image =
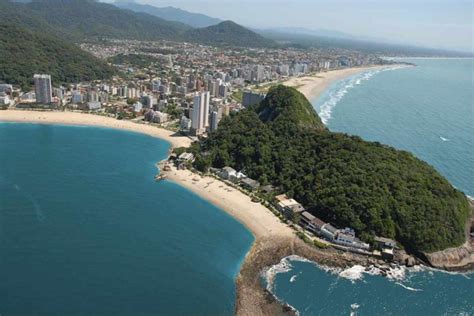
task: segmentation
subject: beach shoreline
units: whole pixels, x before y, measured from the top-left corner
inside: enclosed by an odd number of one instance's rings
[[[68,125],[101,127],[124,130],[144,134],[161,139],[169,143],[172,148],[183,147],[189,147],[192,141],[191,139],[185,136],[178,135],[174,132],[146,124],[137,123],[127,120],[118,120],[114,118],[86,113],[65,111],[46,111],[24,110],[2,110],[0,113],[0,122],[23,123]]]
[[[313,75],[309,75],[300,77],[295,77],[283,82],[283,84],[295,88],[303,94],[311,102],[315,100],[335,82],[362,73],[372,70],[383,69],[393,67],[396,65],[372,65],[374,66],[357,67],[347,68],[317,73]]]

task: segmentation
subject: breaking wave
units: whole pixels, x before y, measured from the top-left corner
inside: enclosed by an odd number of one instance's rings
[[[332,114],[333,109],[339,102],[350,90],[356,86],[361,84],[365,81],[369,80],[375,75],[381,72],[389,71],[399,69],[404,67],[402,66],[396,66],[392,67],[384,68],[373,70],[371,70],[343,80],[340,88],[330,91],[329,95],[328,100],[323,103],[319,108],[319,115],[323,123],[327,124]]]
[[[298,310],[284,301],[280,299],[274,294],[275,284],[274,282],[277,275],[281,273],[287,273],[293,270],[292,262],[305,262],[310,263],[320,270],[338,277],[339,278],[348,280],[352,283],[362,281],[366,275],[377,276],[384,276],[390,281],[408,291],[417,292],[423,291],[423,289],[412,287],[408,285],[410,280],[414,273],[425,272],[431,274],[438,272],[456,275],[461,275],[469,279],[473,272],[451,272],[420,265],[410,267],[394,265],[386,266],[375,266],[373,265],[365,267],[360,265],[355,265],[346,269],[335,267],[331,267],[319,264],[296,255],[292,255],[282,259],[279,263],[269,268],[262,272],[262,277],[266,283],[266,289],[280,302],[286,305],[292,309],[299,315]],[[350,315],[357,315],[359,304],[355,303],[351,305]],[[289,282],[292,283],[300,276],[301,272],[295,271],[290,278]],[[335,283],[338,283],[336,278]]]

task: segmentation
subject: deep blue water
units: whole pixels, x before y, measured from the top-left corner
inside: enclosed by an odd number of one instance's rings
[[[469,195],[474,196],[474,60],[417,60],[410,60],[418,65],[414,67],[383,71],[370,71],[335,83],[318,99],[313,101],[313,105],[329,128],[333,131],[338,131],[360,136],[366,140],[377,141],[391,145],[396,148],[410,151],[433,166],[459,189]],[[308,262],[286,260],[286,266],[281,273],[277,273],[271,288],[278,298],[292,305],[303,315],[348,315],[352,313],[359,315],[474,315],[474,275],[449,274],[433,270],[405,271],[405,275],[392,279],[377,275],[354,273],[358,271],[332,272]]]
[[[242,261],[253,240],[252,235],[239,223],[225,213],[180,186],[167,181],[156,183],[153,178],[156,172],[155,163],[164,158],[169,147],[167,143],[154,138],[134,133],[102,128],[0,123],[0,315],[7,315],[177,315],[232,315],[234,306],[235,294],[234,281]]]

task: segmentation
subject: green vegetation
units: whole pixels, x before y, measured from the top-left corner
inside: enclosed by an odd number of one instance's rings
[[[109,78],[115,73],[115,69],[76,46],[65,42],[52,36],[27,30],[27,29],[2,20],[0,24],[0,81],[4,81],[10,83],[19,85],[24,89],[31,87],[34,73],[47,73],[51,75],[54,85],[75,82]],[[2,8],[0,4],[0,12]]]
[[[299,232],[296,232],[297,237],[298,237],[306,243],[310,244],[311,242],[311,241],[303,232],[297,231]]]
[[[18,10],[24,10],[28,15],[45,21],[56,30],[61,30],[62,36],[72,40],[81,40],[85,38],[101,38],[105,37],[142,40],[173,39],[179,34],[190,28],[183,24],[174,22],[166,21],[157,17],[142,13],[136,13],[131,11],[118,8],[112,5],[91,0],[35,0],[31,2],[23,4],[16,4]],[[54,18],[50,15],[54,12]]]
[[[314,238],[313,243],[316,247],[321,249],[325,249],[330,247],[329,245],[320,241],[316,239],[315,240]]]
[[[169,114],[171,119],[179,119],[183,115],[183,111],[179,108],[174,103],[170,103],[167,107],[165,111],[168,115]]]
[[[239,112],[223,119],[218,129],[205,140],[191,148],[197,154],[195,167],[203,171],[211,166],[218,167],[230,166],[238,170],[243,170],[247,175],[263,184],[271,183],[300,202],[314,215],[339,226],[352,226],[367,242],[377,235],[395,238],[407,249],[413,251],[435,251],[462,244],[465,238],[464,227],[470,209],[465,195],[458,191],[431,166],[408,153],[374,142],[367,142],[358,137],[328,131],[321,122],[317,114],[303,95],[294,89],[280,85],[272,88],[260,105]]]
[[[159,59],[155,57],[146,55],[132,54],[123,55],[125,54],[120,54],[112,57],[108,58],[108,61],[113,64],[124,65],[124,64],[137,67],[143,68],[148,67],[151,65],[159,62]]]
[[[99,39],[108,38],[142,40],[159,40],[190,41],[210,45],[240,46],[257,47],[275,46],[276,42],[265,38],[235,23],[229,21],[203,28],[195,29],[183,23],[168,21],[154,15],[122,9],[113,5],[92,0],[35,0],[23,3],[0,0],[0,22],[6,19],[13,21],[15,25],[24,27],[32,31],[44,32],[66,40],[78,42],[87,39]],[[54,11],[54,18],[51,16]]]
[[[231,21],[224,21],[224,22],[204,28],[188,30],[184,35],[184,37],[191,42],[195,42],[208,45],[221,46],[253,47],[270,47],[277,46],[276,42],[268,39]]]

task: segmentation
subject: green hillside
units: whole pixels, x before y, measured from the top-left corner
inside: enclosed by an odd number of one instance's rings
[[[9,21],[15,21],[15,25],[24,27],[35,31],[48,33],[72,42],[79,42],[85,39],[108,38],[142,40],[163,40],[186,41],[208,45],[221,46],[264,47],[277,45],[273,41],[265,38],[233,22],[229,21],[203,28],[194,29],[188,25],[174,21],[169,21],[152,14],[153,9],[146,13],[123,9],[113,5],[92,0],[34,0],[28,3],[16,3],[0,0],[4,4],[8,7],[9,13],[0,12],[0,19],[8,15]]]
[[[172,39],[188,29],[189,27],[183,24],[167,21],[154,16],[142,13],[136,13],[129,10],[124,10],[109,4],[97,2],[92,0],[35,0],[31,2],[23,5],[17,5],[34,17],[42,19],[56,29],[67,35],[68,39],[77,40],[93,37],[103,37],[144,40],[168,39]]]
[[[435,251],[464,243],[464,226],[470,209],[465,195],[458,191],[431,166],[410,154],[379,143],[364,141],[358,137],[327,131],[309,102],[295,89],[278,85],[270,90],[265,100],[258,106],[241,111],[222,120],[217,131],[211,133],[210,137],[198,145],[197,152],[206,154],[198,154],[195,166],[203,170],[210,166],[218,167],[231,166],[238,170],[244,170],[246,174],[264,184],[271,183],[299,201],[315,215],[340,227],[351,226],[366,240],[370,241],[374,235],[393,237],[408,249],[414,251]]]
[[[193,29],[188,31],[184,34],[184,38],[191,42],[195,42],[208,45],[221,46],[248,47],[270,47],[278,45],[275,42],[264,37],[231,21],[226,21],[205,28]]]
[[[10,83],[19,85],[24,89],[29,88],[32,84],[32,78],[34,73],[50,73],[54,84],[75,82],[109,78],[114,74],[115,70],[104,62],[83,51],[78,47],[46,34],[33,32],[12,23],[6,23],[2,21],[0,24],[0,57],[0,81],[4,81]]]

